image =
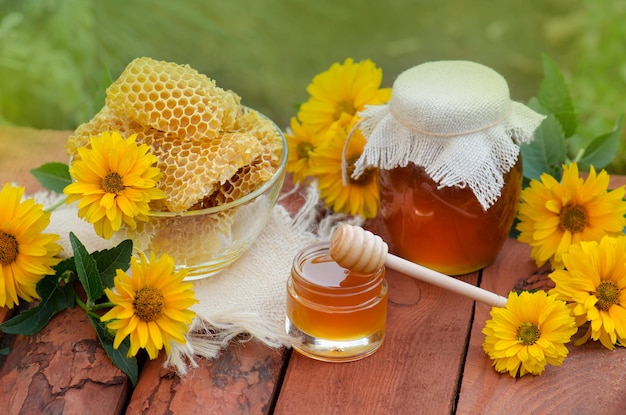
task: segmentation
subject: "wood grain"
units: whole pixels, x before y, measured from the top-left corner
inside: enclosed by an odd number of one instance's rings
[[[96,407],[99,414],[122,414],[130,389],[130,383],[127,378],[110,360],[100,345],[95,332],[84,312],[79,309],[68,309],[55,316],[44,329],[32,336],[16,336],[11,352],[0,370],[0,400],[5,414],[81,414],[92,413]]]
[[[0,399],[3,413],[90,413],[95,406],[101,414],[150,413],[192,414],[196,413],[323,414],[366,413],[379,414],[475,414],[626,413],[626,349],[608,351],[596,343],[570,347],[570,354],[561,367],[548,367],[542,376],[517,379],[496,373],[482,349],[482,328],[489,317],[489,307],[389,270],[388,279],[390,285],[387,336],[383,347],[370,358],[350,363],[323,363],[280,349],[271,349],[255,342],[232,344],[214,360],[198,360],[199,367],[182,379],[162,367],[162,358],[146,362],[142,369],[138,386],[133,392],[127,379],[109,360],[95,338],[95,334],[81,309],[67,310],[55,317],[43,331],[31,337],[4,336],[13,349],[0,368]],[[27,195],[41,189],[28,170],[47,162],[68,160],[63,145],[70,131],[42,131],[25,128],[0,128],[0,183],[15,182],[25,186]],[[512,289],[545,288],[549,283],[546,269],[537,270],[530,258],[530,248],[509,239],[494,263],[482,272],[480,279],[483,288],[505,295]],[[294,194],[283,202],[293,211],[302,201],[301,195]],[[613,176],[610,187],[626,185],[626,177]],[[384,236],[384,230],[376,221],[367,223],[368,228]],[[477,273],[460,278],[474,285],[480,280]],[[8,310],[0,309],[0,320],[6,317]]]
[[[467,337],[469,332],[473,306],[472,301],[388,269],[389,295],[388,320],[386,338],[382,348],[373,355],[365,359],[349,363],[329,363],[312,360],[294,352],[291,357],[277,405],[276,414],[343,414],[360,407],[363,413],[384,414],[451,413],[457,393],[457,382],[464,358]],[[477,280],[477,273],[462,277],[467,282],[475,284]]]
[[[183,378],[163,367],[163,353],[158,360],[148,361],[142,371],[140,380],[132,396],[126,414],[170,414],[174,415],[215,414],[269,414],[272,409],[272,404],[282,373],[282,368],[286,353],[285,349],[271,349],[255,341],[243,342],[234,342],[215,359],[210,360],[202,359],[197,361],[198,367],[193,369]]]
[[[528,375],[516,380],[507,374],[498,374],[491,366],[491,361],[481,348],[485,336],[480,332],[489,318],[490,307],[479,304],[476,309],[456,414],[564,414],[594,414],[598,413],[615,414],[626,413],[626,349],[620,347],[610,352],[597,343],[591,343],[581,346],[568,345],[569,354],[561,367],[547,366],[543,374],[539,376]],[[482,287],[504,295],[510,290],[522,287],[547,289],[552,285],[545,268],[538,271],[530,257],[530,248],[514,240],[508,240],[495,263],[483,271]]]
[[[5,128],[0,128],[0,178],[0,186],[7,182],[13,182],[26,188],[26,194],[31,194],[41,189],[41,187],[29,171],[47,162],[57,161],[67,163],[68,157],[64,148],[65,141],[72,131],[64,131],[39,130],[28,128]]]

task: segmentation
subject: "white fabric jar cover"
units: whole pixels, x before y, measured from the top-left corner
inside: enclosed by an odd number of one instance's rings
[[[357,178],[368,168],[373,167],[387,170],[405,166],[410,162],[423,167],[428,175],[441,187],[470,187],[485,211],[499,198],[504,182],[504,176],[515,164],[519,155],[519,144],[532,141],[534,132],[545,117],[522,104],[511,100],[506,80],[494,70],[478,63],[467,61],[435,61],[416,66],[401,73],[393,84],[392,97],[387,104],[368,107],[358,115],[362,118],[359,126],[367,141],[362,155],[357,161],[352,177]]]

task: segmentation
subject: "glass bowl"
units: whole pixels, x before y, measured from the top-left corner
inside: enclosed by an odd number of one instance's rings
[[[286,173],[287,153],[287,144],[285,136],[275,124],[274,126],[282,142],[282,152],[277,170],[269,180],[252,192],[232,202],[214,207],[177,213],[152,211],[147,222],[140,222],[135,230],[127,229],[117,234],[116,239],[131,239],[135,250],[142,251],[149,257],[150,250],[158,256],[167,254],[174,258],[176,270],[188,270],[186,280],[197,280],[215,275],[236,261],[242,255],[261,233],[271,216],[281,190]]]

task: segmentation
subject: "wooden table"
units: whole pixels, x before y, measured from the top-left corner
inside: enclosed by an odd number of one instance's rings
[[[143,362],[138,386],[133,389],[124,375],[110,363],[96,339],[95,334],[81,310],[68,310],[55,317],[42,332],[30,337],[4,335],[1,345],[11,347],[10,355],[0,358],[0,405],[7,414],[248,414],[449,414],[617,414],[626,413],[626,351],[623,347],[610,352],[597,343],[569,347],[570,353],[561,367],[548,366],[543,375],[518,379],[496,373],[481,346],[484,339],[481,330],[489,316],[489,307],[389,270],[388,279],[390,286],[387,336],[383,347],[370,358],[350,363],[325,363],[312,360],[290,350],[269,348],[254,341],[232,343],[215,360],[200,360],[198,368],[181,378],[162,367],[162,359]],[[63,144],[69,132],[0,128],[0,185],[7,181],[14,181],[26,186],[28,194],[39,189],[28,170],[48,161],[66,161]],[[509,290],[547,287],[550,283],[545,269],[537,270],[530,258],[528,247],[512,239],[507,241],[495,262],[482,271],[459,278],[505,296]],[[613,177],[613,185],[626,184],[626,177]],[[0,309],[0,320],[6,319],[11,312]]]

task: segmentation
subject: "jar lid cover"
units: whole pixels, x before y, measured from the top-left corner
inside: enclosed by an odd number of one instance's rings
[[[361,121],[359,126],[367,141],[363,153],[356,163],[353,177],[357,178],[369,167],[388,169],[405,166],[410,162],[423,167],[433,180],[443,187],[470,187],[486,211],[499,197],[504,183],[503,177],[518,160],[519,144],[532,141],[534,131],[545,117],[520,103],[510,100],[508,84],[503,77],[492,69],[478,63],[467,61],[435,61],[416,66],[401,73],[393,84],[391,100],[386,105],[369,106],[359,114]]]

